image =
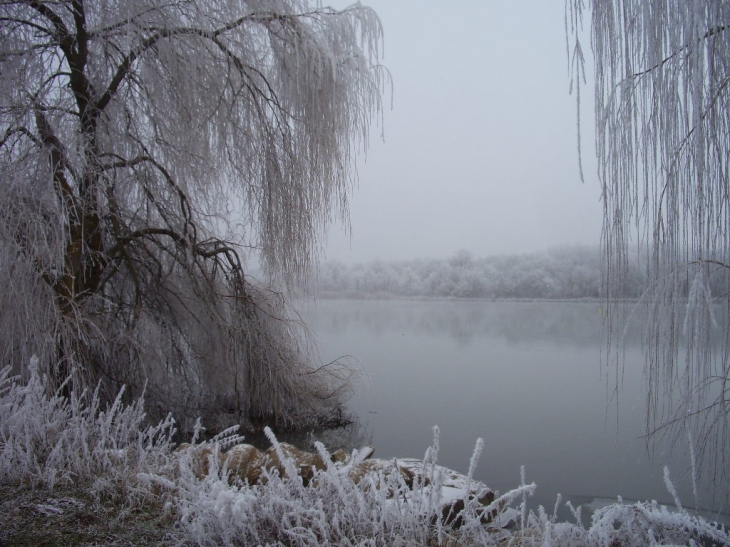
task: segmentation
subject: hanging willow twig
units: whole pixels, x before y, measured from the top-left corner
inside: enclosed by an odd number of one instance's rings
[[[604,208],[603,248],[605,259],[604,290],[614,304],[624,295],[629,253],[641,259],[651,286],[642,299],[647,387],[647,432],[661,432],[697,443],[705,472],[724,496],[730,491],[730,406],[727,399],[727,384],[730,373],[730,339],[728,321],[730,307],[730,185],[730,53],[727,30],[730,26],[730,2],[713,0],[670,1],[620,0],[589,2],[595,73],[596,145]],[[569,0],[566,7],[573,35],[579,39],[584,2]],[[613,334],[624,317],[620,306],[613,305],[608,316],[609,349],[622,342]]]
[[[347,196],[354,179],[354,152],[365,145],[372,120],[381,113],[381,97],[388,74],[378,63],[383,33],[374,11],[358,5],[340,12],[327,8],[312,8],[306,0],[117,1],[63,0],[0,3],[0,285],[0,358],[22,371],[35,353],[57,385],[72,389],[97,385],[111,398],[126,383],[133,398],[146,386],[150,410],[193,419],[203,413],[209,420],[270,421],[291,427],[312,424],[332,412],[350,377],[337,367],[317,368],[310,343],[280,297],[253,284],[244,267],[254,257],[272,277],[287,285],[303,281],[316,259],[324,226],[335,216],[347,220]]]

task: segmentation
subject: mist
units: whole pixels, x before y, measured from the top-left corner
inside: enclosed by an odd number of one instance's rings
[[[393,79],[392,110],[386,105],[382,137],[374,131],[368,151],[358,162],[359,183],[351,195],[351,232],[339,224],[330,228],[322,258],[347,262],[448,257],[460,248],[479,256],[532,252],[563,245],[599,245],[602,215],[593,141],[593,108],[587,86],[583,91],[582,115],[584,183],[580,179],[575,95],[571,96],[563,1],[461,2],[450,4],[431,2],[373,0],[367,3],[379,14],[384,28],[385,60]],[[334,7],[345,8],[348,2],[334,2]]]

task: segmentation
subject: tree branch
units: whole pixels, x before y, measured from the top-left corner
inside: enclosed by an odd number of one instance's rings
[[[25,26],[36,29],[38,31],[48,35],[52,37],[56,35],[57,30],[51,30],[41,25],[35,23],[26,19],[20,19],[12,17],[0,17],[0,23],[16,23],[21,26]]]
[[[29,3],[30,7],[37,11],[37,12],[50,21],[54,28],[58,43],[67,58],[71,58],[73,54],[72,46],[74,42],[73,37],[69,31],[62,18],[44,3],[37,0],[31,0]]]
[[[72,0],[72,6],[74,19],[76,30],[76,38],[75,43],[77,47],[76,56],[76,64],[81,67],[85,67],[88,55],[88,36],[86,28],[86,20],[83,0]]]
[[[9,128],[5,133],[0,141],[0,148],[4,147],[10,137],[14,134],[19,133],[28,137],[34,144],[38,146],[42,146],[43,144],[40,140],[25,127],[20,125],[19,127]]]
[[[40,134],[42,143],[49,151],[51,158],[51,165],[54,183],[60,198],[65,205],[71,216],[72,222],[80,222],[81,217],[75,195],[68,180],[65,175],[64,171],[68,166],[62,144],[55,135],[51,126],[40,108],[34,106],[37,127]]]
[[[170,29],[150,27],[146,29],[155,33],[144,40],[136,47],[132,49],[124,58],[119,65],[108,87],[96,103],[96,109],[102,111],[117,92],[121,84],[129,73],[134,62],[147,51],[164,38],[170,38],[185,35],[193,35],[208,39],[221,48],[221,43],[216,39],[222,34],[238,27],[249,21],[259,21],[266,22],[287,19],[291,16],[272,13],[267,14],[254,13],[243,16],[217,29],[210,31],[193,27],[179,27]],[[223,53],[229,53],[226,48],[222,48]]]
[[[630,78],[634,78],[642,76],[664,66],[668,62],[679,55],[683,51],[688,49],[691,47],[691,43],[687,43],[679,48],[679,49],[652,67],[641,72],[635,73],[630,76]],[[718,33],[726,31],[728,27],[724,25],[720,25],[709,30],[703,36],[697,40],[698,43]]]

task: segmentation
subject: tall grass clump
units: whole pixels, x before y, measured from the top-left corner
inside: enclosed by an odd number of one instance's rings
[[[477,502],[479,492],[488,490],[484,485],[470,484],[476,488],[457,489],[444,485],[451,471],[436,464],[438,437],[421,462],[421,471],[411,483],[397,470],[398,460],[365,475],[359,482],[353,479],[352,471],[362,463],[356,450],[346,463],[333,463],[324,445],[316,442],[316,449],[327,467],[317,472],[306,487],[269,429],[268,435],[287,473],[280,474],[274,470],[265,470],[260,484],[252,485],[231,479],[229,471],[212,452],[208,474],[201,479],[197,478],[195,461],[189,457],[181,457],[176,481],[163,476],[145,475],[150,484],[169,489],[177,501],[182,533],[199,545],[208,546],[278,545],[297,546],[341,545],[398,545],[409,546],[461,544],[495,545],[511,535],[498,522],[497,515],[508,514],[511,502],[536,489],[534,484],[511,491],[485,506]],[[453,506],[458,515],[444,511],[444,507],[462,497],[465,504]],[[465,497],[470,490],[478,495]]]
[[[34,358],[29,366],[30,376],[26,383],[10,373],[10,367],[5,367],[0,373],[0,480],[10,484],[50,489],[58,486],[71,485],[85,487],[94,492],[103,493],[121,489],[130,492],[134,489],[134,477],[142,470],[160,470],[169,464],[172,439],[175,432],[174,422],[171,416],[154,425],[147,425],[141,398],[130,404],[121,403],[122,390],[111,405],[102,406],[98,392],[71,392],[69,397],[47,391],[48,378],[39,374],[37,363]]]

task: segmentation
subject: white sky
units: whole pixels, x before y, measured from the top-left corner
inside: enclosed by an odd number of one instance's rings
[[[593,144],[592,103],[582,101],[585,184],[581,184],[578,171],[575,96],[570,95],[564,20],[564,0],[456,0],[449,2],[426,0],[364,0],[380,15],[385,35],[384,63],[391,72],[394,84],[393,109],[385,110],[384,141],[379,138],[380,128],[373,128],[369,154],[359,162],[359,186],[351,195],[351,237],[338,225],[331,226],[322,259],[350,262],[448,256],[463,248],[478,256],[536,251],[564,245],[598,244],[602,215]],[[328,3],[339,9],[347,6],[350,2],[338,0]],[[591,97],[591,89],[585,86],[583,97]]]

